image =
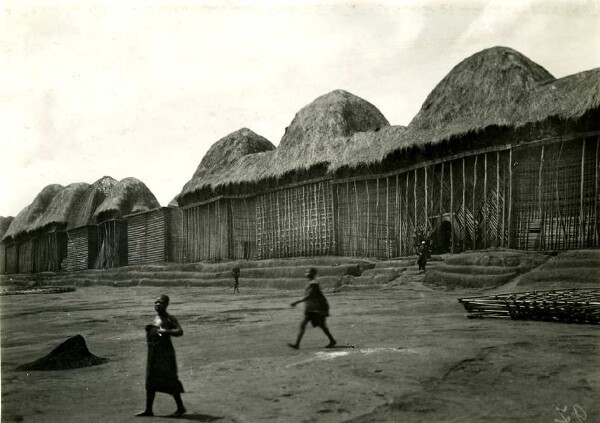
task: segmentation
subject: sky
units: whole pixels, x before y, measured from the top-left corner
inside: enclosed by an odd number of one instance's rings
[[[16,216],[47,184],[91,183],[107,175],[119,180],[133,176],[146,184],[162,206],[167,206],[191,177],[212,143],[245,126],[277,145],[297,112],[319,96],[341,88],[374,104],[393,125],[407,125],[440,80],[460,61],[483,49],[495,46],[509,46],[542,66],[558,78],[600,66],[600,0],[532,0],[326,1],[306,0],[132,1],[106,2],[76,1],[6,0],[0,4],[0,216]]]

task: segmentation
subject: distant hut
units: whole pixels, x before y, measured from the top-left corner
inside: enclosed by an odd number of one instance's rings
[[[218,260],[227,258],[244,259],[256,258],[256,203],[253,195],[222,196],[223,188],[244,181],[251,182],[252,175],[265,170],[265,166],[255,166],[256,162],[271,156],[275,147],[266,139],[245,127],[226,136],[215,143],[204,156],[192,178],[185,186],[176,199],[183,213],[183,220],[185,261],[192,262],[207,260]],[[243,173],[243,169],[253,169],[252,174]],[[265,159],[264,164],[268,167],[269,162]],[[248,162],[252,163],[248,168]]]
[[[388,257],[395,254],[413,254],[416,242],[428,238],[437,252],[459,251],[492,247],[507,247],[523,249],[559,249],[598,246],[598,142],[600,91],[598,69],[557,80],[544,69],[516,51],[503,47],[495,47],[477,53],[458,64],[434,89],[408,127],[390,138],[390,130],[383,130],[372,136],[381,138],[378,151],[365,157],[356,154],[357,142],[351,143],[341,159],[330,163],[338,193],[349,192],[350,199],[354,186],[377,184],[379,195],[366,217],[368,223],[374,211],[385,209],[388,217],[375,231],[389,233],[396,246],[383,256],[378,248],[376,256]],[[349,205],[349,210],[363,201],[359,194]],[[352,224],[361,226],[363,220],[356,218]]]
[[[161,207],[159,203],[145,184],[135,178],[129,177],[120,181],[110,190],[105,199],[96,209],[93,216],[98,225],[98,255],[94,264],[94,268],[113,268],[127,265],[128,254],[127,249],[127,226],[123,216],[147,211]]]
[[[47,186],[39,193],[31,204],[27,206],[13,219],[2,240],[5,247],[6,255],[6,270],[8,274],[21,273],[34,273],[34,241],[29,231],[37,219],[41,217],[52,201],[52,199],[64,188],[60,185],[56,184],[52,184]]]
[[[5,217],[0,215],[0,274],[7,274],[7,266],[6,259],[7,257],[6,252],[6,248],[3,242],[1,242],[8,228],[14,219],[14,217],[12,216]]]
[[[108,194],[113,188],[117,184],[116,180],[109,176],[105,176],[88,187],[80,198],[70,217],[66,232],[68,241],[67,248],[66,271],[72,271],[83,270],[92,268],[96,262],[100,250],[99,239],[99,230],[94,217],[95,211],[106,198]]]

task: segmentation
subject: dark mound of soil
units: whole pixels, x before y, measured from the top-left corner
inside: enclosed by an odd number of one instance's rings
[[[109,359],[97,357],[89,352],[84,338],[79,334],[68,339],[53,350],[46,356],[32,362],[18,366],[17,370],[23,371],[40,370],[63,370],[88,367],[105,363]]]

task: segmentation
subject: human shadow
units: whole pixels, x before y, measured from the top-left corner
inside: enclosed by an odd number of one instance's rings
[[[215,416],[206,414],[192,413],[188,413],[181,416],[177,417],[169,415],[161,416],[159,417],[166,418],[170,418],[180,420],[187,420],[203,422],[211,422],[223,419],[223,416]]]

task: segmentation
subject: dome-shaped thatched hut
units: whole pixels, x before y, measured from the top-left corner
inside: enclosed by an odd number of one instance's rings
[[[98,239],[99,251],[94,268],[109,268],[127,265],[128,261],[128,254],[127,225],[124,217],[131,214],[145,212],[159,208],[159,204],[155,197],[145,184],[136,178],[129,177],[120,181],[112,187],[104,200],[97,208],[94,213],[94,218],[98,223]]]
[[[97,209],[117,183],[117,180],[109,176],[104,176],[89,186],[80,197],[69,218],[67,229],[67,258],[65,267],[67,271],[84,270],[92,267],[97,259],[99,248],[98,242],[99,234],[98,227],[94,215]]]

